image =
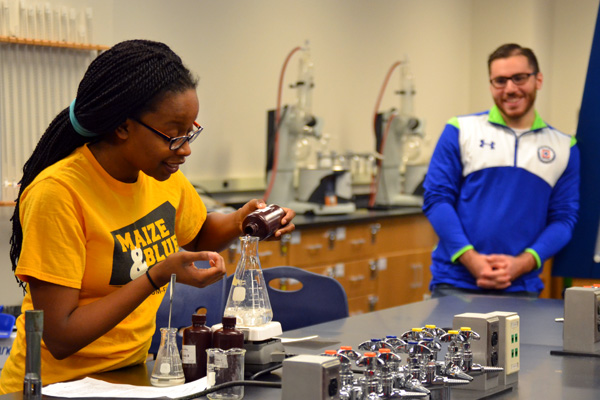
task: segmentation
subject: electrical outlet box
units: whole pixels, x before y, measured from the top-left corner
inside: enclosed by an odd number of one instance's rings
[[[473,362],[489,366],[498,366],[499,354],[498,355],[499,343],[499,322],[498,317],[489,314],[475,313],[462,313],[454,316],[453,325],[453,329],[459,329],[462,327],[470,327],[472,331],[477,332],[480,336],[480,340],[475,340],[471,341],[471,346],[473,353]]]
[[[600,354],[600,287],[572,287],[565,290],[564,311],[563,342],[564,351],[568,352]]]
[[[335,357],[311,355],[300,355],[288,358],[283,361],[282,400],[339,400],[341,384],[340,379],[340,370],[341,366],[339,360]]]
[[[468,327],[480,336],[480,340],[471,340],[471,349],[473,353],[473,362],[485,366],[498,366],[499,360],[499,344],[500,330],[498,317],[487,314],[477,313],[462,313],[454,316],[453,323],[453,329],[459,330],[462,327]],[[483,391],[489,391],[499,386],[499,373],[495,372],[475,376],[472,382],[459,388],[453,388],[453,391],[458,389],[461,391],[472,391],[476,390]]]
[[[496,311],[488,314],[499,318],[499,347],[498,351],[499,357],[498,362],[498,366],[505,369],[499,376],[499,385],[516,385],[518,378],[518,373],[520,369],[520,318],[516,312],[508,312]]]

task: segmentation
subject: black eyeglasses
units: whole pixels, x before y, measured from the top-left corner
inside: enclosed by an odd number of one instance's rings
[[[531,75],[536,75],[536,73],[520,73],[509,77],[502,77],[502,76],[491,79],[490,82],[493,87],[500,89],[505,87],[510,79],[515,85],[520,86],[524,85]]]
[[[169,142],[169,146],[170,150],[174,151],[179,149],[184,145],[186,141],[191,144],[203,130],[203,127],[194,120],[194,127],[195,129],[186,136],[175,137],[171,137],[150,126],[135,118],[130,118],[135,121],[154,133],[158,135],[164,139]]]

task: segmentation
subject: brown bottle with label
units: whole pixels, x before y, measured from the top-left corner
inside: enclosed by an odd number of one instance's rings
[[[222,328],[220,328],[213,333],[213,347],[222,349],[223,350],[227,350],[233,348],[244,348],[244,335],[242,331],[235,328],[237,319],[235,316],[224,316],[222,319]]]
[[[192,325],[183,329],[182,348],[182,358],[183,370],[185,378],[185,382],[191,382],[206,376],[207,370],[207,356],[206,349],[212,348],[212,332],[210,328],[206,326],[206,314],[192,314]]]
[[[248,214],[243,221],[242,226],[243,231],[246,235],[259,237],[259,240],[263,240],[273,235],[281,226],[281,220],[286,214],[284,209],[277,205],[272,204]]]

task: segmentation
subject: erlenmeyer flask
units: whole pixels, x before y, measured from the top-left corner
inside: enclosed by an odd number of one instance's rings
[[[273,319],[273,314],[266,287],[258,256],[258,248],[259,238],[252,236],[244,236],[240,237],[241,245],[241,257],[235,271],[224,314],[224,316],[233,316],[237,317],[237,325],[244,327],[260,326],[268,323]]]
[[[161,333],[161,341],[160,345],[153,368],[150,381],[153,386],[173,386],[185,383],[185,377],[183,372],[183,368],[177,345],[176,338],[177,328],[163,328],[160,329]]]

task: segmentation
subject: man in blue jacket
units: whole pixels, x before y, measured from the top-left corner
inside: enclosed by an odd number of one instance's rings
[[[432,280],[430,286],[433,297],[459,293],[481,293],[538,296],[544,286],[539,277],[543,263],[557,252],[570,240],[577,217],[579,198],[579,154],[575,138],[558,131],[543,121],[534,108],[536,93],[542,87],[543,77],[533,52],[516,44],[504,44],[489,56],[488,65],[491,93],[496,106],[485,112],[452,118],[445,127],[435,148],[426,178],[423,210],[439,237],[439,243],[432,255]]]

